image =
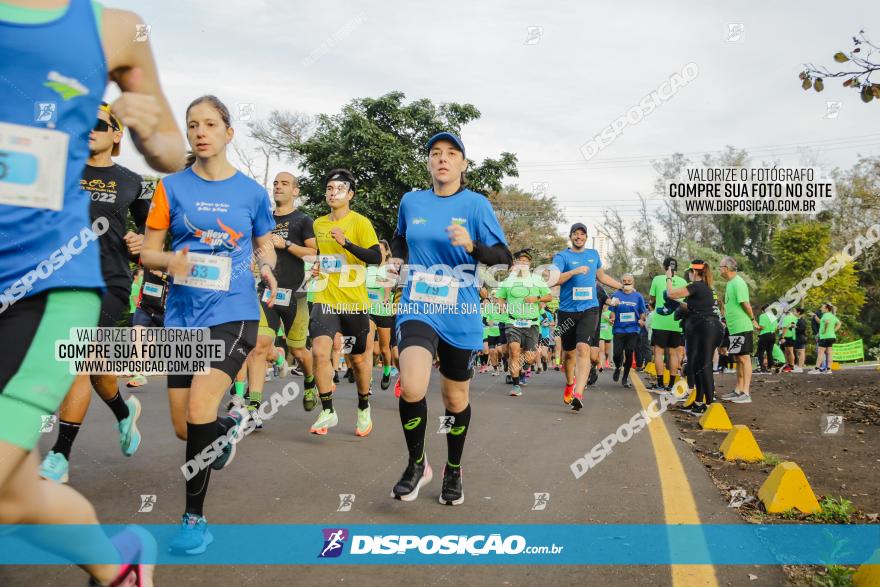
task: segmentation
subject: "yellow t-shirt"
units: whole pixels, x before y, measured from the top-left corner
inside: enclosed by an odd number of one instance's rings
[[[344,249],[336,241],[329,232],[335,227],[339,227],[344,233],[346,238],[359,247],[368,248],[378,245],[378,239],[370,220],[352,210],[341,220],[334,222],[326,215],[316,219],[313,225],[321,266],[321,275],[318,279],[314,296],[314,303],[330,305],[335,312],[353,312],[369,310],[370,306],[366,285],[366,264]]]

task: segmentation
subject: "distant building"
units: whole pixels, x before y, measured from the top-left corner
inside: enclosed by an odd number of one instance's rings
[[[597,233],[591,239],[591,247],[597,251],[600,257],[603,266],[607,266],[610,260],[610,256],[612,243],[605,234]]]

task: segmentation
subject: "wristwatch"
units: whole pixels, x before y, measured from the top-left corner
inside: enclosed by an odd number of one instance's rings
[[[285,240],[285,244],[286,248],[288,248],[296,244],[289,240]]]

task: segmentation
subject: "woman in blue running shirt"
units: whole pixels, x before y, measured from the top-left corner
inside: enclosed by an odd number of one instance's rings
[[[454,506],[464,502],[461,478],[461,458],[471,414],[468,396],[474,358],[482,347],[483,328],[475,267],[476,263],[510,266],[512,259],[503,231],[487,198],[464,187],[464,174],[468,164],[463,143],[456,135],[442,131],[427,142],[427,166],[432,177],[433,189],[405,193],[400,203],[398,224],[392,243],[392,266],[407,263],[408,269],[396,321],[400,359],[400,383],[402,391],[399,402],[399,411],[409,455],[408,466],[392,491],[392,497],[405,501],[416,500],[420,488],[431,481],[433,475],[424,451],[427,410],[426,395],[434,355],[439,357],[442,392],[446,416],[448,457],[443,476],[440,503]],[[438,275],[436,265],[449,269]]]
[[[168,389],[171,417],[177,436],[186,441],[186,461],[183,470],[186,481],[185,509],[180,532],[171,542],[170,551],[180,554],[201,554],[212,540],[203,511],[211,469],[221,469],[231,462],[247,411],[244,406],[235,406],[226,417],[218,419],[217,413],[221,400],[256,343],[260,313],[251,266],[255,250],[261,276],[273,300],[278,286],[273,274],[276,258],[271,232],[275,225],[267,193],[260,185],[237,170],[227,160],[226,149],[233,136],[228,108],[215,96],[203,96],[194,100],[186,110],[187,137],[196,160],[191,168],[163,178],[157,186],[148,220],[141,259],[144,267],[166,271],[174,277],[166,299],[165,328],[209,328],[211,341],[224,341],[224,356],[211,363],[209,372],[194,375],[168,374]],[[171,252],[163,251],[167,234],[171,233]]]

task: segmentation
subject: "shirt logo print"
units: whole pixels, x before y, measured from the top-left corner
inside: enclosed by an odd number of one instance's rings
[[[217,223],[221,229],[220,231],[209,229],[201,229],[192,224],[190,220],[184,214],[184,221],[185,225],[201,243],[209,245],[212,249],[222,245],[225,248],[231,250],[238,248],[238,241],[243,236],[243,232],[238,232],[226,225],[218,218]]]

